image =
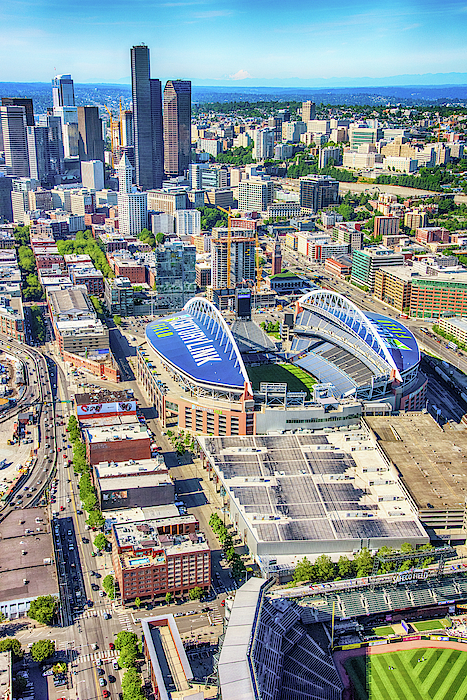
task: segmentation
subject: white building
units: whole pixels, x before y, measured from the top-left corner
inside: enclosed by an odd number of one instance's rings
[[[195,235],[200,235],[201,231],[201,215],[200,211],[196,209],[190,210],[177,210],[175,213],[175,218],[176,232],[178,236]]]
[[[415,172],[418,168],[418,160],[413,158],[408,157],[394,156],[386,156],[383,160],[383,168],[387,170],[393,170],[406,173],[410,173]]]
[[[275,133],[274,129],[265,128],[256,130],[255,133],[253,155],[257,161],[274,157],[274,139]]]
[[[119,232],[124,235],[138,235],[147,224],[147,193],[132,192],[132,167],[128,159],[126,154],[124,154],[118,166],[119,191],[118,196],[118,206]]]
[[[242,211],[265,211],[268,204],[272,202],[274,197],[274,185],[272,180],[268,178],[253,177],[253,178],[240,182],[238,188],[238,208]]]
[[[300,141],[300,136],[307,131],[307,126],[305,122],[302,121],[298,122],[284,122],[282,125],[282,141],[286,142],[290,142],[297,143]]]
[[[104,189],[104,167],[102,161],[98,160],[94,160],[90,161],[81,161],[81,176],[83,187],[98,191]]]

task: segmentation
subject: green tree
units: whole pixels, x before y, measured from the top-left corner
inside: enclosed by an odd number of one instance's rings
[[[167,592],[165,596],[165,601],[167,605],[170,605],[173,601],[174,598],[172,593],[171,592]]]
[[[313,566],[306,556],[303,559],[298,561],[294,571],[293,578],[294,582],[309,581],[314,580],[314,571]]]
[[[314,572],[317,580],[322,581],[327,581],[335,579],[335,567],[329,556],[322,554],[316,560],[314,566]]]
[[[28,612],[29,617],[43,624],[49,625],[52,621],[58,609],[58,599],[51,595],[40,596],[32,601]]]
[[[55,642],[48,640],[43,640],[39,640],[32,645],[31,650],[31,655],[34,661],[41,663],[55,654]]]
[[[93,543],[95,547],[99,550],[101,550],[106,549],[109,543],[109,542],[103,533],[99,533],[95,538]]]
[[[162,233],[157,233],[155,237],[156,242],[157,244],[161,244],[164,243],[165,237],[166,236]]]
[[[134,603],[138,610],[139,610],[140,607],[142,602],[140,598],[138,597],[137,597],[134,602]]]
[[[102,586],[109,598],[113,599],[115,596],[115,580],[113,576],[109,574],[105,576],[102,582]]]
[[[113,318],[113,320],[116,326],[121,326],[122,321],[121,316],[117,315],[114,315]]]
[[[105,520],[100,511],[96,510],[97,511],[91,511],[86,522],[91,528],[100,528],[104,526]]]
[[[124,646],[120,651],[118,662],[121,668],[128,668],[135,665],[135,663],[138,653],[136,646]]]
[[[6,637],[0,641],[0,652],[12,651],[13,660],[16,661],[20,659],[24,656],[24,652],[18,639],[11,637]]]
[[[367,548],[362,548],[355,558],[356,576],[359,577],[365,577],[371,574],[373,569],[373,558],[370,552]]]
[[[116,635],[115,640],[115,647],[119,651],[125,647],[132,646],[136,646],[138,642],[138,637],[136,633],[125,630],[122,630]]]
[[[355,565],[354,561],[350,560],[345,556],[341,556],[338,561],[337,566],[339,577],[344,579],[353,577],[355,573]]]
[[[142,691],[142,685],[141,676],[134,667],[130,667],[125,673],[122,679],[122,684],[123,700],[144,700],[144,695]]]
[[[13,678],[13,697],[20,697],[25,694],[25,691],[27,687],[28,683],[27,679],[22,676],[18,674]]]
[[[189,590],[189,599],[192,600],[199,600],[203,597],[204,593],[204,591],[201,587],[197,586]]]

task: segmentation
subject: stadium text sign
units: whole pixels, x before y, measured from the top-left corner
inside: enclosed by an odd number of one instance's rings
[[[399,572],[395,573],[392,581],[394,584],[398,584],[408,582],[414,580],[423,580],[428,578],[429,572],[428,568],[423,570],[416,570]]]
[[[173,330],[175,330],[193,358],[197,366],[199,367],[209,362],[222,362],[222,359],[216,350],[212,342],[191,318],[188,314],[164,320],[154,325],[152,329],[157,337],[163,337],[173,335]]]

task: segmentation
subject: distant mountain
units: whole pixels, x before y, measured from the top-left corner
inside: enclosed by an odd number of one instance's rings
[[[305,88],[315,89],[320,88],[351,88],[393,86],[442,86],[467,85],[467,73],[452,73],[422,74],[408,74],[378,78],[364,77],[355,78],[347,77],[317,78],[307,78],[267,79],[247,78],[239,80],[224,78],[216,80],[210,79],[195,79],[191,81],[198,86],[236,87]]]

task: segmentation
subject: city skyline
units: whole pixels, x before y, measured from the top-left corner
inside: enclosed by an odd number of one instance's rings
[[[153,72],[161,78],[183,78],[202,84],[204,80],[240,86],[263,80],[306,80],[323,84],[323,80],[358,79],[366,76],[375,80],[389,76],[467,72],[467,62],[462,37],[467,17],[467,7],[459,0],[455,0],[444,6],[431,2],[395,2],[388,14],[386,4],[363,2],[352,4],[338,1],[330,15],[328,6],[321,1],[312,4],[299,0],[292,7],[276,2],[271,3],[222,0],[216,4],[211,0],[171,0],[157,3],[139,0],[131,5],[119,2],[95,4],[85,0],[78,5],[61,4],[53,0],[40,0],[36,3],[14,0],[2,14],[1,64],[0,81],[30,81],[46,82],[59,73],[71,73],[76,82],[128,82],[128,45],[146,43],[153,52]]]

